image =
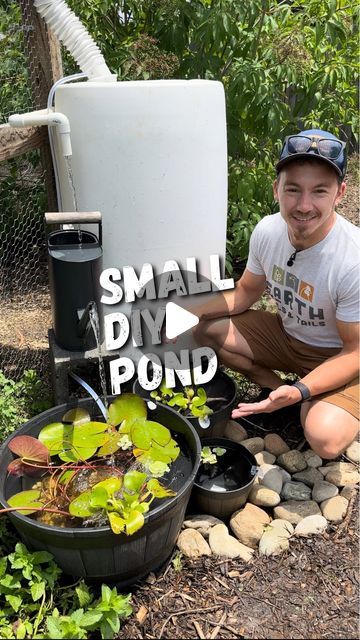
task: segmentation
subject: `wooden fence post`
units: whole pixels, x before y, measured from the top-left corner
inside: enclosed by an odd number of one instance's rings
[[[52,85],[63,76],[60,45],[55,35],[46,25],[35,9],[32,0],[20,0],[20,4],[24,29],[24,43],[33,102],[35,110],[46,108],[48,95]],[[42,164],[45,174],[45,183],[48,203],[48,207],[54,211],[58,210],[51,154],[47,135],[40,150]]]

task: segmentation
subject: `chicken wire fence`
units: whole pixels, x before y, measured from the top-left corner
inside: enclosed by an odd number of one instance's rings
[[[40,149],[34,149],[22,155],[0,163],[0,370],[8,377],[18,381],[26,369],[35,369],[41,376],[47,368],[47,329],[50,324],[50,307],[48,290],[44,219],[47,202],[45,190],[45,172],[42,166]],[[30,16],[33,9],[33,0],[0,3],[0,102],[1,124],[6,124],[9,115],[46,107],[43,87],[34,80],[36,70],[41,63],[34,41],[34,27]]]

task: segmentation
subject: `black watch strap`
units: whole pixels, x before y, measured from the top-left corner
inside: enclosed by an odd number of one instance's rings
[[[294,383],[291,385],[295,387],[300,391],[301,395],[301,401],[306,401],[310,399],[311,399],[311,394],[309,389],[306,385],[299,381]]]

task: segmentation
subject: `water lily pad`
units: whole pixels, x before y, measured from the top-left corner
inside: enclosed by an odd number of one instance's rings
[[[62,422],[77,425],[88,423],[91,419],[88,411],[82,408],[76,408],[70,410],[66,412],[62,418]]]
[[[147,412],[146,404],[143,398],[135,394],[129,393],[124,393],[109,406],[109,421],[111,425],[116,426],[125,420],[128,424],[139,418],[146,418]]]
[[[115,493],[121,489],[123,482],[123,478],[119,476],[112,476],[97,483],[93,486],[93,489],[98,488],[104,488],[109,496],[113,495]]]
[[[15,437],[9,442],[8,447],[12,452],[21,457],[24,462],[30,462],[34,464],[38,463],[46,465],[49,460],[49,451],[38,439],[31,436],[24,435]]]
[[[18,513],[25,515],[30,515],[35,512],[40,508],[44,506],[44,503],[40,500],[39,500],[41,493],[39,490],[30,490],[26,491],[22,491],[14,495],[10,498],[7,501],[10,507],[22,507],[23,509],[17,509]],[[27,510],[23,508],[27,506]]]
[[[157,422],[153,421],[147,421],[147,426],[149,427],[151,435],[153,441],[162,446],[166,445],[170,442],[171,438],[171,434],[168,428]]]
[[[90,501],[90,507],[94,509],[100,509],[98,508],[106,509],[108,498],[109,500],[109,495],[105,487],[101,486],[97,486],[92,488],[91,492]]]
[[[141,449],[146,450],[150,449],[152,441],[152,436],[146,420],[142,418],[142,420],[138,419],[132,424],[130,433],[130,437],[133,443],[136,447]]]
[[[161,498],[166,497],[173,496],[177,495],[175,494],[177,493],[170,489],[163,486],[157,479],[153,478],[147,482],[147,489],[157,498]]]

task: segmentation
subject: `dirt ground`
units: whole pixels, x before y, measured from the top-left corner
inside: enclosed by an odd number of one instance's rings
[[[125,623],[118,638],[345,638],[354,639],[359,637],[359,548],[358,501],[357,496],[352,499],[344,522],[337,526],[330,525],[326,534],[308,539],[291,540],[290,551],[279,558],[264,558],[256,554],[253,560],[246,564],[241,560],[223,561],[213,558],[191,562],[174,552],[172,561],[156,575],[152,574],[140,585],[135,585],[132,590],[135,615]],[[41,290],[38,297],[25,291],[2,304],[0,319],[0,369],[5,366],[7,373],[16,372],[20,360],[42,372],[45,379],[49,375],[47,330],[51,323],[49,297],[46,291]],[[291,447],[301,446],[302,434],[296,413],[285,414],[274,423],[247,428],[250,435],[264,435],[265,428],[280,433]],[[347,194],[337,210],[356,225],[359,221],[358,158],[352,157],[350,164]]]

